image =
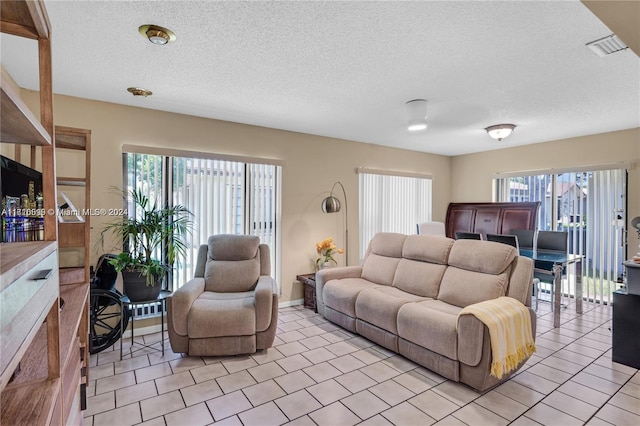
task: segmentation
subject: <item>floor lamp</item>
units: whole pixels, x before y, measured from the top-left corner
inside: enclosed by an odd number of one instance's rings
[[[334,183],[330,192],[330,195],[323,200],[321,205],[323,213],[336,213],[340,212],[341,208],[340,200],[333,195],[333,191],[338,184],[342,189],[344,195],[345,213],[345,250],[346,254],[345,259],[345,265],[348,266],[348,257],[349,253],[348,244],[348,209],[346,192],[342,183],[338,181]]]

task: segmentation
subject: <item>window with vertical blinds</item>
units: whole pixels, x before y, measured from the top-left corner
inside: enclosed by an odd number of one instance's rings
[[[408,234],[415,233],[417,223],[431,221],[432,213],[432,181],[430,175],[405,174],[365,169],[358,169],[359,177],[359,208],[360,216],[359,251],[361,260],[363,258],[370,241],[377,232],[394,232]]]
[[[269,244],[271,252],[271,271],[278,283],[280,272],[280,203],[281,165],[269,164],[211,158],[211,154],[206,154],[207,158],[176,156],[162,154],[133,152],[124,154],[125,173],[127,189],[139,189],[153,199],[159,200],[162,204],[183,205],[193,213],[195,226],[188,240],[187,257],[174,266],[169,287],[177,288],[193,277],[199,246],[206,243],[209,236],[216,234],[243,234],[259,236],[262,243]]]
[[[569,253],[583,255],[583,295],[590,301],[610,303],[612,299],[612,293],[622,281],[624,256],[626,252],[625,232],[627,195],[627,168],[606,168],[599,170],[542,171],[534,173],[512,173],[494,179],[496,201],[541,201],[541,206],[538,219],[538,229],[568,232]],[[575,271],[569,270],[563,286],[565,294],[575,295]]]

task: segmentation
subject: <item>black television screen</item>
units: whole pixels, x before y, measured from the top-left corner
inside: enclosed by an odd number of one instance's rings
[[[8,158],[0,155],[0,198],[4,199],[4,197],[8,196],[20,198],[23,194],[29,195],[29,182],[34,181],[34,196],[42,192],[42,173],[35,170]]]

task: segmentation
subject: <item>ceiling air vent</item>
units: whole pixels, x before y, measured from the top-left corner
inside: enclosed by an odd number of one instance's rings
[[[616,52],[624,50],[629,47],[614,34],[610,35],[605,37],[588,43],[585,45],[588,47],[598,55],[598,56],[603,57]]]

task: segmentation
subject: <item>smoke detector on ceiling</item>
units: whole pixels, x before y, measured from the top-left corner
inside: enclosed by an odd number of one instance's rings
[[[614,34],[605,37],[588,43],[586,45],[599,56],[602,57],[609,55],[613,53],[628,49],[628,46]]]

